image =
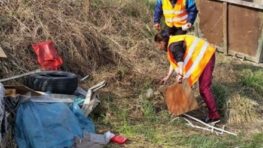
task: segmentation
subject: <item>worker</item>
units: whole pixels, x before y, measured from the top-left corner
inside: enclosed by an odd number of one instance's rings
[[[214,69],[215,61],[215,48],[210,44],[206,41],[197,37],[190,35],[181,35],[169,36],[168,30],[163,30],[156,34],[154,39],[156,44],[156,47],[163,51],[167,52],[167,57],[170,63],[170,66],[167,74],[162,80],[161,78],[161,83],[165,83],[170,77],[174,71],[177,73],[176,80],[180,83],[183,79],[187,79],[191,87],[199,80],[199,88],[200,94],[206,104],[208,108],[209,115],[203,120],[208,123],[211,122],[215,123],[220,121],[220,116],[218,112],[217,107],[214,96],[211,89],[212,81],[212,73]]]
[[[164,16],[167,29],[170,35],[173,35],[186,34],[188,30],[192,27],[195,21],[198,11],[196,7],[196,5],[195,0],[157,0],[156,3],[154,13],[154,28],[159,31],[161,30],[161,24],[160,26],[161,17]]]

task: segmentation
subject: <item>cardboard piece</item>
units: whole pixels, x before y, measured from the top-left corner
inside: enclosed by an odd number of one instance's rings
[[[4,51],[1,47],[0,45],[0,57],[4,58],[8,58],[7,57]]]
[[[16,89],[10,89],[12,88],[8,89],[5,89],[5,96],[16,97]]]
[[[177,116],[185,113],[196,109],[198,108],[198,104],[196,99],[193,94],[192,90],[187,80],[185,80],[181,83],[175,83],[167,87],[165,91],[165,101],[167,105],[169,111],[172,115]]]
[[[5,96],[16,97],[20,95],[27,96],[41,96],[41,94],[23,85],[14,86],[12,85],[6,85],[4,86],[5,88]]]

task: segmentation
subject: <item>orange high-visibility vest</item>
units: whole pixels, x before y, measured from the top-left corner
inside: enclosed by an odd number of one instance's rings
[[[166,25],[170,27],[181,27],[187,23],[188,14],[186,8],[186,0],[177,0],[176,5],[175,3],[174,8],[169,0],[162,0],[162,7],[165,20]]]
[[[170,45],[175,42],[184,41],[184,42],[186,49],[184,56],[183,67],[183,74],[185,78],[187,78],[190,85],[191,86],[197,81],[208,63],[213,55],[215,53],[216,49],[206,41],[197,37],[190,35],[177,35],[175,36],[170,36],[167,52],[168,60],[175,70],[178,68],[177,63],[170,49],[169,48]]]

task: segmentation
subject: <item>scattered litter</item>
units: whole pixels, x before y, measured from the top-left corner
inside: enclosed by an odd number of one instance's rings
[[[77,139],[75,145],[76,148],[89,148],[87,147],[96,148],[102,148],[107,144],[109,143],[112,138],[112,137],[116,136],[114,134],[109,131],[103,134],[87,133],[83,136],[85,137],[81,139]]]
[[[56,49],[55,49],[53,41],[42,41],[44,42],[39,42],[32,45],[32,47],[37,56],[38,63],[39,63],[42,69],[49,70],[56,70],[60,69],[60,67],[63,63],[62,59],[58,54]]]
[[[25,85],[30,88],[35,90],[40,91],[51,93],[66,94],[73,94],[77,88],[78,86],[78,79],[76,74],[70,72],[62,71],[42,71],[42,72],[30,75],[31,76],[28,76],[24,82]]]
[[[98,95],[93,95],[92,99],[91,100],[88,104],[85,105],[85,103],[83,109],[85,109],[85,114],[87,117],[100,102],[99,98],[98,100]]]
[[[174,122],[174,121],[179,119],[179,117],[177,117],[173,118],[170,122],[170,123]]]
[[[154,96],[154,92],[152,88],[148,88],[150,89],[147,89],[146,96],[146,98],[152,98]]]
[[[77,87],[76,91],[75,89],[74,95],[78,96],[82,96],[85,97],[87,93],[87,91],[80,87]]]
[[[110,142],[112,142],[118,144],[124,144],[128,139],[125,137],[120,135],[116,135],[109,131],[108,131],[103,134],[87,133],[84,138],[84,139],[88,139],[89,142],[92,143],[100,144],[105,145],[109,143]],[[84,141],[85,144],[88,141]],[[83,141],[82,139],[81,141]]]
[[[3,82],[15,79],[23,77],[34,74],[41,72],[41,70],[39,69],[32,71],[22,74],[14,76],[8,78],[0,79],[0,82]]]
[[[17,142],[19,148],[36,147],[70,147],[74,144],[74,140],[76,137],[83,138],[84,133],[95,133],[95,127],[93,123],[89,118],[85,117],[78,106],[73,104],[72,108],[68,106],[63,103],[37,103],[28,101],[20,104],[17,112],[16,121],[16,127],[15,138]]]
[[[189,120],[185,118],[182,118],[189,123],[188,124],[188,125],[194,128],[203,129],[201,130],[209,131],[213,133],[216,133],[217,135],[225,133],[236,136],[238,135],[235,133],[224,130],[225,126],[222,127],[224,128],[219,128],[209,124],[205,123],[202,121],[198,119],[187,114],[182,114],[185,116],[205,126],[206,127],[200,127],[202,126],[195,125]]]
[[[110,142],[121,144],[125,143],[128,140],[125,137],[111,133],[109,131],[103,134],[95,134],[95,127],[93,122],[87,117],[100,102],[98,94],[95,92],[97,91],[106,85],[106,81],[102,81],[93,86],[86,91],[80,87],[76,88],[73,94],[61,94],[51,91],[44,92],[42,90],[35,89],[36,87],[29,88],[29,87],[23,85],[19,86],[5,86],[6,89],[0,89],[5,92],[5,96],[8,102],[12,102],[11,106],[16,107],[14,112],[16,117],[15,126],[15,140],[19,148],[36,147],[67,147],[84,148],[88,147],[97,148],[103,147]],[[38,78],[46,79],[43,81],[36,81],[40,83],[49,89],[46,80],[50,82],[53,87],[57,81],[49,81],[49,75],[50,74],[37,70],[13,77],[4,79],[1,81],[6,81],[29,75],[34,75]],[[27,81],[27,85],[36,85],[31,76]],[[4,113],[1,112],[1,103],[0,105],[0,120],[1,122]],[[54,77],[53,72],[57,73],[60,71],[48,71],[52,73],[50,77]],[[89,74],[81,79],[82,82],[89,77]],[[39,78],[35,73],[43,73]],[[16,103],[12,103],[13,99],[17,101]],[[150,94],[154,94],[152,90]]]
[[[100,102],[96,94],[94,97],[93,93],[106,85],[106,81],[103,81],[95,85],[88,89],[88,91],[85,97],[85,98],[82,108],[83,109],[86,116],[88,116],[90,113],[99,103]]]
[[[110,135],[113,134],[109,132],[102,135],[103,134],[100,134],[88,133],[88,134],[90,137],[90,141],[97,143],[104,144],[106,145],[107,144],[111,141],[110,140],[113,136]]]
[[[113,142],[119,144],[124,144],[128,139],[126,137],[119,135],[117,135],[111,138],[111,142]]]
[[[13,98],[13,99],[18,97],[21,96],[29,97],[34,96],[41,96],[42,94],[38,92],[23,85],[7,85],[3,86],[5,87],[5,97],[9,97]]]
[[[90,75],[88,75],[84,76],[84,77],[79,80],[82,81],[86,80],[89,76]]]
[[[46,103],[50,102],[48,103],[56,102],[71,103],[73,103],[74,98],[75,98],[77,97],[73,95],[59,94],[49,94],[44,92],[36,91],[38,93],[42,95],[43,96],[36,97],[29,99],[33,102],[48,102]]]
[[[71,99],[63,99],[51,98],[47,97],[47,98],[42,97],[40,98],[41,97],[32,99],[29,100],[33,102],[46,103],[60,103],[58,102],[63,103],[73,103],[73,100]]]
[[[103,87],[106,85],[106,81],[103,81],[99,82],[99,83],[95,85],[88,89],[91,90],[94,92]]]

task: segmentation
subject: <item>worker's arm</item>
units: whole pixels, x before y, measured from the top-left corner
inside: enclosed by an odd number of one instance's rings
[[[187,21],[189,24],[190,22],[192,26],[193,25],[196,19],[198,11],[197,9],[195,0],[187,0],[186,3],[186,9],[188,13],[188,17]]]
[[[177,63],[177,67],[178,66],[176,71],[177,73],[177,81],[180,82],[182,81],[183,77],[183,60],[185,59],[183,59],[185,52],[185,46],[183,41],[179,41],[181,42],[176,42],[170,45],[170,49],[173,55],[173,57]]]
[[[174,70],[173,71],[173,67],[170,63],[169,69],[167,74],[160,82],[161,84],[166,83],[168,79],[169,79],[172,74]]]
[[[183,78],[183,62],[179,62],[177,63],[178,65],[178,69],[177,73],[176,78],[178,82],[182,82]]]
[[[186,24],[182,26],[182,30],[186,31],[190,29],[193,25],[197,16],[198,11],[196,5],[195,0],[187,0],[186,3],[186,9],[188,13],[187,23]]]
[[[158,30],[161,30],[160,21],[163,14],[162,5],[162,0],[156,0],[156,3],[154,11],[154,15],[153,19],[154,23],[154,28]]]

